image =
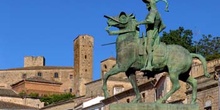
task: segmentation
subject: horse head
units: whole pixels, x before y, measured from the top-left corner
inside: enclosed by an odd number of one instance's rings
[[[115,27],[121,29],[126,28],[132,19],[135,19],[134,15],[132,14],[129,15],[124,12],[122,12],[118,15],[120,16],[117,16],[113,17],[105,15],[104,17],[108,19],[107,23],[108,25],[108,27]]]

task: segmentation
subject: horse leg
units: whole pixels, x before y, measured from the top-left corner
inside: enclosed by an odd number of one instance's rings
[[[126,70],[126,74],[133,88],[136,95],[135,99],[132,100],[132,103],[137,103],[141,101],[141,98],[139,90],[136,79],[135,70],[131,69],[130,68],[127,72]]]
[[[155,102],[157,103],[161,103],[165,102],[168,98],[180,88],[179,79],[179,74],[178,74],[175,72],[170,72],[169,75],[170,75],[170,79],[172,83],[172,87],[170,91],[166,94],[165,95],[165,96]]]
[[[109,95],[107,89],[107,81],[110,76],[118,74],[119,72],[123,72],[124,70],[120,68],[119,67],[117,63],[116,65],[105,74],[103,80],[103,84],[102,88],[104,93],[105,98],[109,97]]]
[[[191,104],[196,104],[197,92],[197,80],[190,76],[187,80],[186,82],[190,84],[192,87],[192,95]]]

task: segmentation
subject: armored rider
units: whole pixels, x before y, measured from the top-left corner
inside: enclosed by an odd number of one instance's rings
[[[145,47],[148,54],[148,57],[145,64],[144,68],[141,69],[141,71],[145,71],[147,70],[152,71],[153,67],[152,65],[153,55],[153,46],[157,44],[155,44],[155,39],[159,38],[159,33],[166,27],[163,23],[159,13],[157,9],[156,4],[159,0],[142,0],[146,5],[149,12],[149,13],[145,19],[145,20],[140,22],[139,25],[144,24],[146,25],[146,31],[147,35],[145,39]],[[166,5],[165,11],[168,11],[168,4],[167,0],[160,0],[163,1],[167,4]]]

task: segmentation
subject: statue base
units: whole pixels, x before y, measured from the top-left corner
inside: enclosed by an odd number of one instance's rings
[[[199,106],[198,105],[184,104],[165,104],[149,103],[136,103],[134,104],[128,103],[124,104],[110,104],[110,110],[199,110]]]

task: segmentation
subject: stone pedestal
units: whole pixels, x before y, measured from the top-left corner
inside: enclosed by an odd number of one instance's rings
[[[108,107],[110,107],[110,110],[199,110],[199,106],[198,105],[182,104],[164,104],[148,103],[140,103],[134,104],[128,103],[126,104],[112,104]]]

